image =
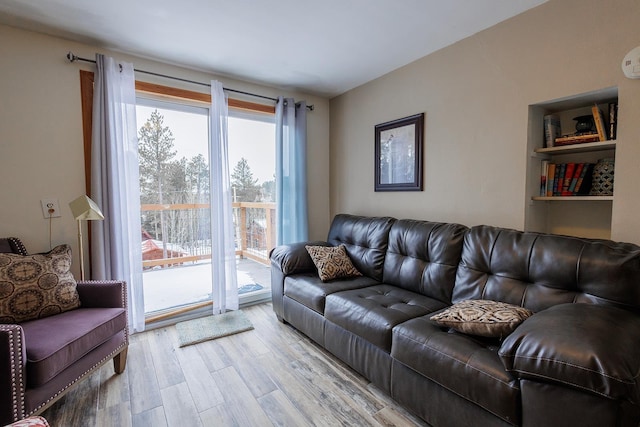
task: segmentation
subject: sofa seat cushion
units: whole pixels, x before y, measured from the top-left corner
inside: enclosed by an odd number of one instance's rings
[[[391,335],[393,327],[412,318],[421,316],[444,308],[445,304],[435,299],[393,286],[381,284],[364,288],[334,293],[326,296],[325,315],[326,319],[373,344],[387,352],[391,352]]]
[[[21,324],[24,331],[27,357],[27,387],[37,387],[44,384],[95,348],[126,327],[126,313],[124,308],[80,308],[46,318],[25,322]]]
[[[341,291],[360,288],[370,286],[378,283],[376,280],[363,276],[351,278],[332,280],[324,283],[315,272],[308,274],[301,274],[290,276],[285,278],[284,287],[284,295],[317,312],[323,315],[325,308],[325,299],[327,295]]]
[[[515,424],[519,423],[519,387],[517,381],[506,371],[498,354],[499,340],[492,338],[482,338],[456,332],[429,320],[429,316],[423,316],[400,324],[393,329],[393,343],[391,356],[408,367],[464,398],[478,405],[509,423]]]

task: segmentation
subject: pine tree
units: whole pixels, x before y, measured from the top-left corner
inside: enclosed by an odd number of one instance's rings
[[[208,163],[202,154],[193,157],[187,164],[186,169],[186,178],[188,189],[193,196],[192,203],[208,203],[210,182],[209,169]]]
[[[164,191],[166,176],[169,168],[176,155],[174,148],[174,137],[169,127],[163,125],[164,117],[155,109],[145,123],[139,130],[139,141],[138,145],[140,169],[140,188],[142,197],[146,203],[158,203],[162,204],[164,200]]]
[[[172,162],[176,154],[174,147],[174,137],[169,127],[163,125],[164,117],[155,109],[149,118],[139,130],[139,140],[138,147],[141,203],[165,204],[165,188],[169,170],[176,166]],[[149,232],[153,231],[154,237],[163,241],[163,257],[167,258],[167,247],[166,242],[167,236],[165,212],[161,210],[158,215],[154,214],[152,218],[147,218],[143,227],[153,226],[153,230],[146,230]]]
[[[231,176],[231,184],[234,190],[234,201],[239,202],[251,202],[260,201],[261,195],[261,187],[257,184],[258,179],[253,177],[253,174],[247,160],[243,157],[236,165]]]
[[[262,202],[275,202],[276,194],[275,196],[276,184],[275,174],[272,180],[266,181],[261,184],[262,188]]]

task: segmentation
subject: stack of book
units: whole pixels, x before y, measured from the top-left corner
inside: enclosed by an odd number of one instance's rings
[[[588,195],[591,189],[592,179],[593,163],[551,163],[545,160],[542,164],[541,176],[540,195],[549,197],[556,196],[573,196]]]
[[[611,140],[616,139],[617,117],[617,112],[618,108],[617,103],[608,103],[608,126],[605,122],[604,115],[596,103],[591,110],[596,129],[595,131],[581,132],[571,134],[563,135],[555,139],[554,146],[560,146],[602,141]]]
[[[601,140],[598,133],[591,132],[587,133],[583,133],[566,135],[555,139],[555,146],[560,146],[578,144],[590,142],[596,142]]]

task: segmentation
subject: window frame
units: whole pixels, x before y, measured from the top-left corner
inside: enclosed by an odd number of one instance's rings
[[[86,194],[90,194],[91,182],[91,151],[93,96],[94,81],[95,75],[93,71],[80,70],[80,80],[83,138],[85,173],[85,186]],[[149,95],[179,102],[181,101],[201,103],[211,105],[211,97],[210,93],[199,92],[146,82],[135,80],[135,87],[137,96]],[[234,98],[228,98],[228,105],[230,110],[245,111],[254,116],[261,115],[275,116],[275,106],[250,102]]]

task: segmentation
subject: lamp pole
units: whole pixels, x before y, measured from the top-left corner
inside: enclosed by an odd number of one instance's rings
[[[85,280],[84,259],[83,242],[81,226],[81,220],[77,220],[78,226],[78,238],[79,256],[80,266],[81,276],[81,280],[84,281]]]

